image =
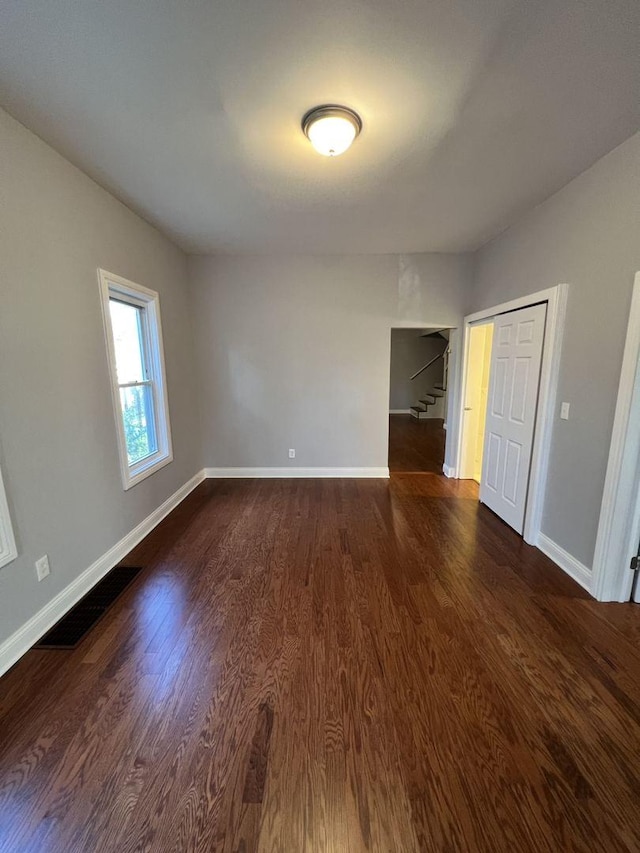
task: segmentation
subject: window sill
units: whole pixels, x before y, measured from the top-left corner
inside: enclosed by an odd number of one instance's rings
[[[169,453],[159,458],[156,456],[137,465],[122,472],[123,486],[123,490],[127,491],[173,461],[173,454]]]

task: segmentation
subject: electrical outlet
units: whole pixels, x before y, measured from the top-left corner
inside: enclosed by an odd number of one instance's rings
[[[38,580],[41,581],[50,574],[50,568],[48,556],[44,554],[44,556],[37,560],[35,564]]]
[[[570,404],[567,402],[562,402],[560,412],[560,418],[565,420],[569,420],[569,414]]]
[[[290,459],[294,459],[296,454],[296,453],[295,449],[289,449],[288,453]]]

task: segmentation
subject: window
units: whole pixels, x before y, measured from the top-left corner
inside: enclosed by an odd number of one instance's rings
[[[17,551],[5,492],[1,472],[0,473],[0,568],[6,565],[12,561],[17,557]]]
[[[109,358],[123,484],[125,491],[171,461],[172,455],[158,294],[115,275],[99,270],[102,295],[103,313]]]

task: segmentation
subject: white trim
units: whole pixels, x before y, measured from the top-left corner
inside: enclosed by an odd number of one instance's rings
[[[109,368],[122,482],[125,491],[173,461],[172,443],[160,308],[159,293],[99,268],[98,275],[101,297],[101,304]],[[157,450],[154,454],[130,466],[128,460],[116,364],[115,349],[109,303],[112,293],[121,295],[126,301],[144,308],[146,332],[148,340],[146,359],[154,389],[155,423]]]
[[[640,536],[640,406],[640,285],[640,271],[635,276],[616,406],[593,563],[593,589],[595,597],[602,601],[629,601],[633,576],[629,569],[630,559],[635,554]]]
[[[389,412],[390,415],[399,414],[410,414],[411,410],[407,408],[408,409],[390,409]]]
[[[389,478],[389,467],[330,468],[326,467],[293,467],[289,468],[277,467],[243,468],[237,467],[226,467],[224,468],[205,468],[204,473],[206,478],[281,478],[285,479],[300,478]]]
[[[2,473],[0,469],[0,568],[12,562],[18,555],[10,514],[5,490],[2,477]]]
[[[593,578],[592,572],[585,566],[560,546],[540,531],[538,535],[538,542],[537,547],[548,557],[582,587],[591,594]]]
[[[469,343],[470,327],[504,313],[547,301],[547,310],[545,326],[545,340],[542,357],[538,403],[531,461],[531,467],[524,524],[523,538],[528,544],[537,545],[539,537],[555,409],[560,360],[568,294],[568,284],[563,283],[471,314],[464,318],[462,344],[458,366],[457,422],[455,426],[456,470],[460,472],[462,447],[461,437],[466,381],[466,355]]]
[[[443,463],[443,474],[448,478],[456,478],[456,469]]]
[[[204,471],[200,471],[165,501],[130,532],[98,559],[5,641],[0,646],[0,676],[4,673],[42,637],[75,604],[108,572],[115,566],[177,506],[205,479]]]
[[[534,292],[508,301],[486,309],[482,309],[464,317],[465,323],[474,324],[484,320],[488,320],[492,318],[497,314],[501,314],[525,308],[538,303],[548,301],[553,298],[559,289],[565,289],[569,286],[565,284],[560,284],[553,287]]]

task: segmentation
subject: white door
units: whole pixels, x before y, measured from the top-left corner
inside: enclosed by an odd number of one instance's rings
[[[484,503],[520,534],[523,530],[526,499],[529,478],[546,316],[546,303],[495,316],[484,445],[480,500]]]

